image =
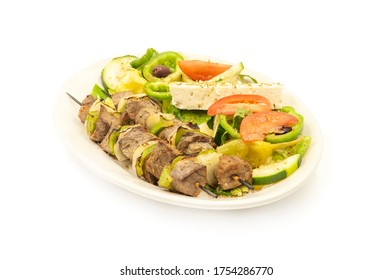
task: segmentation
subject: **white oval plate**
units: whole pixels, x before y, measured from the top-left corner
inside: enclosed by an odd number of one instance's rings
[[[305,117],[303,135],[308,135],[312,137],[312,143],[299,169],[286,179],[262,190],[253,192],[243,197],[235,198],[213,198],[202,192],[199,197],[190,197],[174,193],[150,184],[140,179],[133,173],[125,168],[99,148],[99,146],[90,140],[85,131],[83,126],[78,117],[79,106],[67,96],[66,91],[81,101],[90,93],[92,88],[95,83],[101,84],[100,79],[101,70],[111,59],[106,59],[96,63],[77,72],[65,82],[60,91],[55,104],[54,113],[55,121],[60,135],[66,146],[90,169],[95,173],[110,182],[134,193],[154,200],[170,204],[194,208],[220,210],[241,209],[262,206],[279,200],[289,195],[300,188],[315,169],[321,157],[322,145],[322,137],[320,129],[310,111],[292,93],[285,89],[283,95],[283,104],[292,106]],[[267,77],[252,71],[245,71],[260,81],[271,81]],[[187,57],[207,59],[203,56],[188,55]]]

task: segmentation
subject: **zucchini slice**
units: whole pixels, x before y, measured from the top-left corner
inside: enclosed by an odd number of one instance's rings
[[[131,55],[125,55],[127,56],[118,57],[111,60],[104,68],[101,73],[101,77],[102,83],[105,89],[111,94],[122,91],[131,91],[135,93],[142,93],[144,88],[146,81],[141,75],[140,71],[136,69],[131,66],[131,62],[138,58]]]

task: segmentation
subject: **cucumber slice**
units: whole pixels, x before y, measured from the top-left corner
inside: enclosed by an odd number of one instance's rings
[[[298,169],[301,163],[301,158],[300,154],[295,154],[279,162],[261,166],[259,168],[253,169],[253,179],[252,184],[257,185],[265,185],[274,183],[284,179],[291,175],[295,171]]]
[[[220,74],[209,80],[209,81],[216,82],[233,82],[237,80],[238,80],[239,75],[242,71],[244,68],[244,66],[242,62],[241,62],[234,65],[230,68],[224,72]]]
[[[136,59],[137,59],[137,57],[129,55],[125,55],[127,56],[117,57],[112,59],[105,67],[102,71],[101,76],[102,81],[104,88],[108,90],[117,88],[117,87],[121,80],[124,75],[125,72],[128,71],[134,67],[131,66],[131,62]]]
[[[130,55],[114,58],[106,65],[102,71],[101,76],[102,83],[105,89],[111,94],[121,91],[131,90],[135,93],[139,93],[143,92],[144,85],[146,81],[141,75],[137,69],[135,69],[131,66],[131,62],[138,58],[138,57]]]

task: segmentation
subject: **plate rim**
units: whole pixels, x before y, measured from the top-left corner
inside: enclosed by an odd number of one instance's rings
[[[100,156],[93,156],[93,159],[107,159],[102,163],[92,162],[91,158],[81,152],[81,148],[71,138],[70,132],[82,131],[84,126],[77,117],[78,105],[71,100],[64,92],[69,92],[77,98],[83,98],[91,89],[95,83],[101,84],[100,79],[100,73],[103,67],[111,58],[106,58],[95,62],[77,71],[66,80],[60,88],[54,106],[54,116],[55,126],[62,141],[69,151],[73,153],[80,162],[99,177],[137,195],[160,202],[190,208],[217,210],[229,210],[253,208],[273,203],[290,195],[302,187],[313,173],[320,161],[323,147],[323,139],[321,129],[313,115],[303,102],[293,93],[285,87],[283,93],[284,100],[288,98],[294,101],[301,106],[292,106],[305,116],[305,123],[304,127],[311,131],[312,143],[299,169],[287,178],[263,190],[249,194],[243,197],[214,199],[210,197],[191,197],[167,191],[142,180],[134,174],[127,174],[128,179],[125,183],[123,176],[125,169],[87,137],[86,132],[81,135],[76,135],[79,140],[83,136],[87,141],[82,142],[84,148],[88,144],[97,150],[101,150]],[[254,74],[268,82],[274,82],[270,78],[251,69],[244,68],[244,73]],[[219,62],[228,62],[223,60],[200,55],[188,54],[185,56],[193,58],[207,58]],[[85,84],[85,90],[81,89],[78,93],[72,90],[80,84]],[[74,110],[72,121],[65,114]],[[96,81],[88,82],[80,79],[85,76]],[[120,173],[122,177],[117,177],[115,173]],[[95,150],[90,146],[89,151]],[[73,125],[80,126],[76,129]],[[109,170],[104,168],[109,166]]]

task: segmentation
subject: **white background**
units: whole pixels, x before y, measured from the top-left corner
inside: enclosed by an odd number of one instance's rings
[[[0,58],[2,108],[1,113],[0,266],[0,279],[163,279],[156,277],[120,277],[120,269],[125,266],[201,268],[210,269],[216,266],[273,266],[275,275],[267,277],[244,277],[240,279],[392,279],[391,260],[391,145],[390,101],[392,68],[391,16],[387,1],[66,1],[12,1],[9,5],[0,4],[1,53]],[[191,209],[168,205],[137,196],[102,180],[77,161],[64,147],[54,127],[53,114],[54,101],[64,81],[76,71],[103,58],[142,52],[151,46],[159,51],[174,50],[211,56],[233,61],[243,61],[245,65],[283,83],[311,109],[323,131],[324,139],[323,157],[316,171],[307,184],[293,195],[271,205],[241,211],[212,211]],[[210,275],[194,279],[227,279]]]

